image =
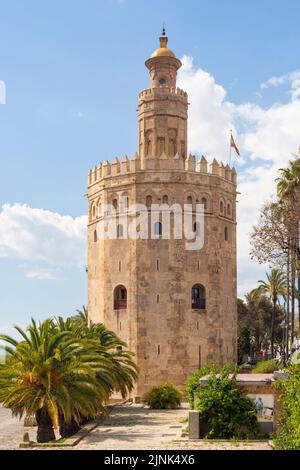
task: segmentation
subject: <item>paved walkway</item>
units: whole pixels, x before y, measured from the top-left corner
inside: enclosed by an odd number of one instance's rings
[[[8,410],[0,406],[0,450],[6,450],[18,448],[19,443],[22,439],[23,435],[28,429],[24,428],[23,421],[19,421],[19,419],[12,418],[10,410]]]
[[[271,448],[266,442],[250,443],[240,443],[236,444],[229,442],[212,443],[204,442],[192,442],[185,438],[181,438],[182,430],[188,425],[181,422],[188,416],[188,410],[184,409],[167,411],[155,410],[150,410],[140,405],[126,405],[114,409],[111,415],[103,420],[102,424],[86,437],[76,448],[83,450],[145,450],[149,449],[154,450],[199,450],[217,449],[246,450],[254,449],[265,450],[271,450]]]
[[[150,410],[140,405],[123,405],[115,408],[109,417],[103,419],[99,426],[74,448],[68,448],[68,450],[189,450],[272,450],[267,442],[249,443],[220,442],[216,443],[202,442],[193,442],[181,437],[182,429],[188,425],[182,422],[188,415],[188,409],[170,410],[172,411]],[[0,407],[0,450],[17,449],[24,433],[28,431],[32,440],[36,440],[36,428],[24,428],[23,422],[11,417],[10,411]]]

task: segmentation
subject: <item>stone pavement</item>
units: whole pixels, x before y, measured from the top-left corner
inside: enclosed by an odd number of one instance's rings
[[[216,443],[200,442],[192,442],[185,438],[181,437],[182,429],[186,427],[182,422],[188,415],[188,408],[167,411],[159,410],[150,410],[140,405],[125,405],[120,407],[116,407],[109,417],[105,418],[102,423],[79,444],[75,449],[90,450],[158,450],[207,450],[212,449],[248,450],[252,449],[267,450],[272,450],[267,442],[249,443],[243,443],[221,442]]]
[[[115,407],[110,416],[103,419],[99,426],[80,442],[78,446],[67,450],[182,450],[255,450],[272,450],[267,442],[250,443],[216,442],[212,443],[206,442],[193,442],[181,437],[182,429],[188,425],[182,422],[188,415],[188,408],[166,411],[160,410],[150,410],[140,405],[127,405]],[[28,431],[32,440],[36,439],[36,428],[24,428],[23,422],[11,417],[10,411],[0,407],[0,449],[17,449],[24,433]]]
[[[18,446],[23,437],[24,432],[29,430],[23,426],[23,422],[16,418],[12,418],[10,410],[8,410],[0,406],[0,450],[6,450],[18,448]]]

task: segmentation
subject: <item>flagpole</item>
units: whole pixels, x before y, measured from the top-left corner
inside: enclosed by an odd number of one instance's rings
[[[231,169],[232,153],[232,130],[230,130],[230,143],[229,158],[229,166]]]

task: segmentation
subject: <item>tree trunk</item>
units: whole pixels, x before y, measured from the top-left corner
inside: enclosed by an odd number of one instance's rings
[[[286,331],[286,354],[285,356],[286,358],[287,363],[289,359],[289,332],[290,312],[290,239],[289,241],[289,246],[287,260],[287,311],[286,318],[287,322]]]
[[[63,438],[67,438],[75,434],[80,430],[80,426],[79,425],[73,417],[71,421],[72,422],[67,423],[64,418],[64,417],[61,413],[59,416],[59,428],[60,436]]]
[[[273,311],[271,321],[271,329],[270,333],[271,339],[271,353],[272,359],[274,356],[274,328],[276,312],[276,300],[278,299],[273,299]]]
[[[297,278],[298,282],[298,315],[299,327],[299,331],[300,329],[300,274],[298,271],[298,280]]]
[[[295,256],[296,247],[295,249],[295,242],[294,240],[292,241],[293,247],[292,251],[291,268],[291,319],[291,343],[295,342],[294,341],[295,335],[295,281],[296,277]]]
[[[44,407],[43,409],[37,410],[36,414],[37,428],[38,426],[37,433],[37,442],[40,443],[45,443],[53,441],[56,439],[53,427],[53,424],[48,412]]]

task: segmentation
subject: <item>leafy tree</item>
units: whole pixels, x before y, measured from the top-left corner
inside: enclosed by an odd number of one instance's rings
[[[271,338],[271,326],[273,311],[273,306],[271,301],[258,289],[254,289],[245,296],[245,301],[238,298],[238,333],[239,361],[241,362],[243,354],[248,354],[251,356],[258,354],[264,349],[269,349]],[[280,324],[284,316],[284,313],[281,306],[277,304],[274,329],[274,339],[276,347],[281,351],[282,345],[282,337],[283,331]]]
[[[242,364],[244,355],[251,356],[252,349],[251,346],[251,335],[252,337],[251,324],[252,316],[245,302],[241,299],[237,299],[238,323],[238,362]]]

